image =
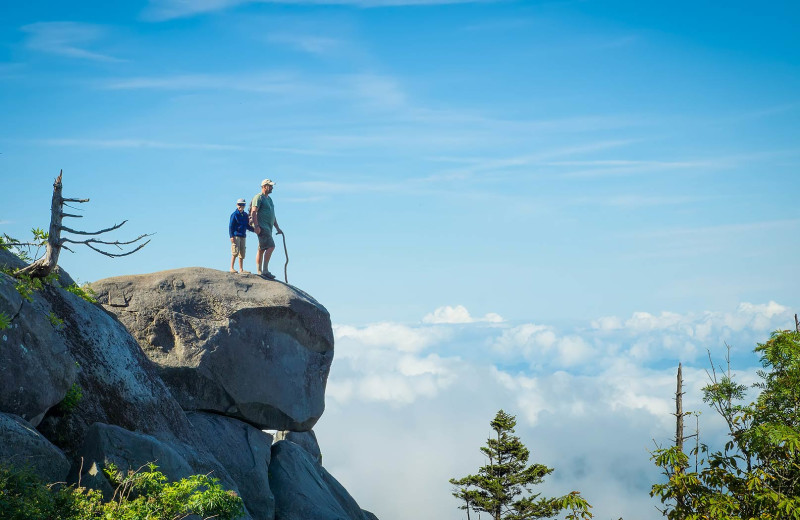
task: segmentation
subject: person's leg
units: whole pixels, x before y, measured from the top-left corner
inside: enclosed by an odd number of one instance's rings
[[[272,246],[264,251],[263,270],[263,274],[267,274],[269,271],[268,267],[271,256],[275,248],[276,247]]]
[[[239,268],[240,272],[244,272],[243,266],[243,262],[244,260],[241,256],[239,259]]]
[[[264,251],[259,247],[259,248],[256,255],[257,267],[257,274],[260,275],[262,274],[262,259]]]
[[[231,273],[235,272],[235,270],[234,268],[236,256],[232,256],[230,270]]]

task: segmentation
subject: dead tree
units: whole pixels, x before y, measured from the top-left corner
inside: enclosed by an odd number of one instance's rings
[[[62,248],[72,252],[65,244],[82,244],[97,252],[110,257],[120,257],[129,255],[138,251],[148,244],[151,240],[141,243],[132,250],[119,253],[106,251],[96,246],[116,246],[120,251],[124,251],[123,247],[134,244],[151,235],[144,234],[130,241],[106,241],[93,238],[78,240],[62,236],[62,232],[85,236],[96,236],[121,228],[127,220],[108,228],[93,232],[89,232],[72,229],[62,224],[64,218],[82,218],[82,215],[65,213],[63,209],[65,202],[80,203],[87,203],[89,199],[62,198],[62,170],[53,185],[53,193],[51,205],[51,218],[45,253],[42,257],[27,266],[16,271],[14,276],[25,275],[34,278],[43,278],[49,275],[57,266],[60,253]],[[18,246],[34,245],[33,244],[13,242],[7,245]]]

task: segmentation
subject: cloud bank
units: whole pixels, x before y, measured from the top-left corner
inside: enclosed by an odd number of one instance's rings
[[[328,468],[363,505],[384,520],[407,518],[463,519],[451,494],[448,479],[472,473],[484,462],[478,449],[489,433],[488,422],[500,407],[518,417],[517,433],[533,452],[532,459],[557,468],[539,491],[553,496],[577,489],[594,505],[596,518],[652,518],[655,504],[649,497],[649,486],[660,478],[648,455],[654,442],[667,442],[674,434],[673,403],[677,362],[684,363],[685,409],[700,411],[701,441],[713,444],[723,435],[723,425],[701,401],[701,389],[707,382],[708,348],[715,360],[723,359],[728,343],[739,379],[747,385],[755,380],[757,360],[751,350],[757,341],[763,342],[771,331],[794,324],[791,310],[775,302],[759,304],[743,303],[733,310],[690,314],[637,312],[628,317],[606,316],[567,330],[544,323],[509,323],[493,313],[475,319],[463,305],[443,306],[425,315],[418,324],[379,323],[363,326],[335,325],[336,353],[328,383],[327,412],[316,428]]]

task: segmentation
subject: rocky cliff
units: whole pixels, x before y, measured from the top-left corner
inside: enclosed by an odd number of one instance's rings
[[[48,481],[78,482],[110,493],[114,491],[99,469],[112,462],[124,470],[154,461],[171,480],[209,472],[244,499],[248,518],[259,520],[365,520],[375,516],[362,510],[346,490],[322,467],[319,445],[311,429],[324,412],[324,392],[334,349],[328,310],[304,292],[281,282],[201,268],[189,268],[144,275],[113,278],[92,283],[99,303],[90,303],[52,283],[33,293],[28,300],[17,292],[15,279],[0,272],[0,312],[11,318],[11,325],[0,334],[0,463],[31,468]],[[19,260],[0,250],[0,265],[19,266]],[[280,430],[276,438],[262,430]]]

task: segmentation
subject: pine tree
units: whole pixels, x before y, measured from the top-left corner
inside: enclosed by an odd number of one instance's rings
[[[466,510],[468,520],[470,516],[470,510],[487,513],[495,520],[523,520],[554,517],[565,509],[568,513],[566,518],[572,520],[591,518],[590,505],[576,490],[562,497],[552,498],[541,497],[541,494],[532,494],[529,488],[542,482],[554,469],[538,463],[528,465],[530,453],[517,436],[513,435],[516,422],[515,416],[500,410],[490,424],[494,434],[480,450],[488,458],[488,464],[481,467],[476,475],[469,475],[460,479],[451,479],[450,483],[454,486],[453,496],[465,503],[458,508]]]

